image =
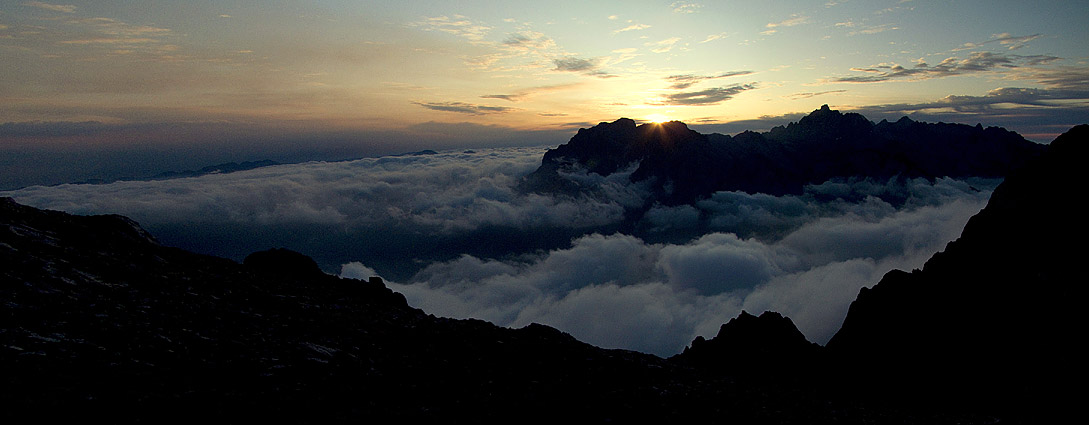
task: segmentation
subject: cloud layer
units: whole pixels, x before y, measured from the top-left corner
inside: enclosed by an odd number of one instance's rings
[[[658,222],[684,226],[705,220],[732,227],[794,228],[779,239],[767,236],[744,238],[730,232],[711,232],[684,243],[651,243],[632,235],[596,233],[576,239],[571,246],[513,261],[489,260],[466,255],[451,261],[431,264],[407,282],[391,284],[417,306],[438,315],[480,318],[513,328],[535,322],[551,324],[583,340],[606,347],[635,349],[665,356],[677,353],[697,335],[713,336],[720,325],[744,310],[759,312],[771,309],[789,316],[810,339],[824,344],[840,326],[848,306],[861,287],[874,285],[888,270],[915,268],[957,236],[969,217],[983,207],[988,192],[977,192],[964,182],[940,181],[935,185],[913,182],[914,205],[899,210],[872,197],[858,203],[817,205],[797,199],[722,193],[698,207],[682,207],[656,217]],[[364,265],[355,261],[344,266],[345,272]]]
[[[626,234],[617,232],[628,210],[641,206],[649,196],[644,186],[630,183],[626,172],[606,177],[578,171],[567,176],[598,189],[596,194],[572,198],[522,194],[514,189],[518,178],[537,167],[544,148],[498,148],[492,149],[275,166],[241,172],[184,179],[27,188],[3,194],[30,205],[79,213],[120,213],[136,219],[167,244],[238,259],[253,251],[282,246],[313,256],[327,271],[360,278],[381,274],[414,305],[436,315],[482,318],[508,327],[545,322],[592,344],[670,355],[678,352],[697,335],[709,336],[742,309],[757,312],[773,309],[791,317],[811,340],[824,343],[839,326],[848,305],[860,287],[875,284],[890,268],[914,268],[957,236],[967,219],[984,205],[995,182],[950,180],[836,181],[809,187],[803,195],[778,197],[723,191],[695,204],[672,207],[654,206]],[[881,200],[902,199],[894,205]]]

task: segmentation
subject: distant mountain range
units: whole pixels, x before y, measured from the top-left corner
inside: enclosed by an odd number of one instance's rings
[[[261,160],[257,161],[244,161],[240,163],[231,162],[208,166],[196,170],[172,171],[163,172],[147,178],[133,178],[135,177],[112,179],[98,179],[81,181],[73,184],[106,184],[118,181],[141,180],[161,180],[191,177],[197,177],[212,174],[224,174],[270,166],[279,165],[280,163],[270,160]]]
[[[1002,128],[939,123],[935,124],[917,122],[905,117],[895,122],[882,121],[876,125],[857,113],[841,113],[824,106],[786,127],[776,127],[765,133],[745,132],[732,136],[717,134],[704,135],[689,129],[683,122],[649,123],[638,125],[631,119],[622,119],[581,130],[567,143],[545,153],[540,168],[524,178],[521,186],[524,191],[572,194],[594,190],[563,175],[580,169],[605,176],[634,166],[630,180],[650,182],[656,194],[650,201],[669,205],[688,204],[719,191],[738,191],[779,195],[801,193],[805,185],[822,183],[831,179],[872,178],[1002,177],[1044,151],[1045,147]]]
[[[203,421],[328,423],[417,420],[453,423],[698,421],[702,423],[1049,423],[1081,407],[1078,387],[1085,377],[1076,342],[1086,329],[1080,306],[1089,276],[1079,261],[1088,232],[1079,200],[1087,178],[1079,165],[1089,159],[1089,125],[1077,126],[1048,146],[1034,145],[1005,130],[907,121],[873,124],[856,115],[821,109],[796,124],[760,135],[701,136],[678,123],[636,125],[626,119],[580,131],[571,142],[546,154],[541,167],[524,182],[527,190],[578,191],[558,173],[577,163],[595,173],[613,173],[636,162],[632,179],[656,179],[661,202],[684,202],[712,190],[761,190],[788,194],[807,183],[840,176],[1008,175],[985,208],[968,223],[962,236],[918,271],[891,271],[875,287],[861,291],[838,334],[824,348],[806,341],[788,318],[771,312],[734,318],[713,339],[697,339],[685,352],[668,359],[629,351],[599,349],[542,324],[507,330],[482,321],[443,319],[413,308],[376,278],[365,281],[323,275],[310,258],[284,249],[254,253],[241,264],[160,245],[135,223],[121,216],[75,216],[23,206],[8,198],[0,199],[0,298],[3,308],[0,330],[0,414],[7,419],[106,421],[118,423]],[[924,143],[934,151],[912,152],[909,143]],[[711,174],[711,184],[694,183]]]

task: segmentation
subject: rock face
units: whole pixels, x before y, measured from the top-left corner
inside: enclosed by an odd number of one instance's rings
[[[259,419],[295,422],[373,418],[439,418],[447,415],[462,421],[496,419],[510,412],[505,406],[528,408],[541,401],[571,400],[569,413],[583,411],[604,394],[617,391],[640,401],[658,380],[650,366],[664,363],[651,355],[597,349],[550,328],[537,325],[514,331],[481,322],[439,319],[412,308],[375,278],[365,282],[324,275],[306,256],[281,249],[254,254],[244,265],[161,246],[130,221],[116,216],[81,217],[24,207],[7,198],[0,200],[0,294],[4,307],[0,341],[3,417],[15,418],[31,413],[46,423],[60,415],[80,418],[109,417],[111,422],[168,421],[213,417],[226,422]]]
[[[1043,152],[1044,146],[1027,141],[1018,134],[999,128],[952,124],[915,122],[905,117],[894,123],[885,121],[875,124],[856,113],[841,113],[824,106],[798,121],[763,133],[745,132],[732,137],[719,134],[701,135],[679,122],[637,125],[628,118],[580,130],[569,142],[547,152],[539,169],[524,178],[521,189],[528,191],[570,193],[591,190],[563,177],[561,172],[582,169],[605,176],[633,165],[637,167],[630,177],[633,181],[649,181],[657,196],[651,201],[671,205],[691,203],[718,191],[739,191],[777,195],[800,194],[805,185],[822,183],[834,178],[949,177],[1001,177]]]
[[[1012,174],[996,189],[986,208],[969,220],[960,238],[929,260],[921,270],[890,272],[871,289],[863,289],[852,305],[840,331],[826,344],[830,355],[843,359],[853,359],[852,367],[862,375],[878,370],[881,380],[897,381],[906,391],[926,392],[1000,403],[1045,412],[1071,408],[1071,394],[1062,382],[1079,382],[1086,377],[1078,343],[1087,323],[1082,313],[1089,273],[1083,264],[1084,251],[1079,245],[1089,237],[1080,196],[1089,183],[1089,176],[1080,168],[1089,158],[1089,126],[1081,124],[1059,137],[1050,145],[1046,154]],[[957,382],[952,388],[934,383]]]
[[[324,274],[316,262],[306,255],[282,248],[277,248],[264,251],[255,252],[247,256],[243,261],[244,265],[260,273],[290,277],[294,279],[322,278]]]

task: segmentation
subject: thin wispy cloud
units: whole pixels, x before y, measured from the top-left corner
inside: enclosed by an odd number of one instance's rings
[[[522,90],[509,94],[492,94],[479,96],[482,98],[499,99],[514,102],[520,101],[537,94],[569,89],[579,86],[581,84],[561,84],[557,85],[541,86]]]
[[[621,49],[617,49],[610,51],[615,55],[606,57],[601,66],[614,66],[642,55],[638,53],[638,48],[623,48]]]
[[[703,7],[702,5],[697,3],[683,2],[675,2],[671,4],[673,12],[677,13],[686,14],[690,14],[698,12],[699,9]]]
[[[966,42],[961,46],[952,50],[957,51],[976,49],[983,47],[988,44],[997,43],[1007,47],[1007,50],[1016,50],[1027,46],[1029,42],[1042,37],[1042,34],[1035,34],[1024,36],[1014,36],[1009,33],[993,34],[991,39],[983,42]]]
[[[511,34],[503,41],[502,45],[506,48],[521,52],[543,52],[557,47],[555,41],[543,33],[535,31],[526,30]]]
[[[834,25],[837,28],[849,28],[854,30],[848,32],[848,36],[865,35],[870,35],[900,29],[899,27],[894,24],[889,23],[873,26],[868,26],[860,24],[854,21],[848,20],[849,21],[839,22]]]
[[[871,113],[910,113],[931,110],[952,110],[962,113],[994,113],[1005,109],[1009,109],[1009,105],[1051,108],[1065,107],[1069,101],[1079,101],[1084,103],[1089,100],[1089,90],[1065,90],[1009,87],[995,89],[982,96],[960,95],[949,95],[937,100],[928,102],[877,105],[864,108],[864,111]]]
[[[426,31],[438,31],[464,38],[474,43],[482,43],[492,28],[486,25],[475,22],[464,16],[460,15],[453,15],[452,17],[448,16],[429,17],[421,21],[419,21],[408,25],[418,27]]]
[[[25,3],[25,5],[45,10],[64,13],[75,13],[77,6],[73,5],[62,5],[52,4],[36,1],[34,1]]]
[[[782,21],[769,23],[764,26],[768,29],[760,33],[764,35],[770,35],[776,33],[780,27],[791,27],[807,23],[811,19],[807,16],[795,14],[789,18]]]
[[[828,94],[843,93],[848,91],[846,90],[831,90],[829,91],[816,92],[812,92],[796,93],[787,97],[795,100],[800,99],[806,99]]]
[[[703,40],[699,42],[700,44],[709,42],[721,39],[728,37],[728,33],[723,32],[722,33],[714,34],[708,36]]]
[[[495,106],[478,105],[454,101],[456,102],[411,102],[414,104],[432,110],[446,112],[452,112],[470,115],[481,115],[503,113],[514,111],[515,108]]]
[[[1043,69],[1035,68],[1029,68],[1016,70],[1009,78],[1019,80],[1031,80],[1043,85],[1050,89],[1070,91],[1089,92],[1089,68],[1074,66],[1063,66],[1061,67]]]
[[[689,74],[672,75],[665,78],[672,83],[670,87],[672,89],[685,89],[690,87],[703,81],[728,77],[753,74],[753,71],[732,71],[716,75],[704,76]]]
[[[611,78],[616,76],[599,69],[600,60],[596,58],[591,59],[576,57],[569,57],[557,58],[552,60],[554,66],[553,71],[579,73],[600,78]]]
[[[994,35],[995,39],[990,41],[999,43],[1002,45],[1007,46],[1008,50],[1015,50],[1026,46],[1028,42],[1035,40],[1043,36],[1040,34],[1036,34],[1025,36],[1013,36],[1008,33],[1003,33]]]
[[[863,68],[852,68],[853,71],[866,74],[828,79],[823,82],[843,82],[864,83],[881,82],[895,80],[922,80],[998,70],[1010,70],[1022,67],[1043,65],[1062,59],[1058,57],[1047,55],[1038,55],[1026,56],[994,53],[990,52],[974,52],[969,57],[961,59],[954,57],[947,58],[934,66],[922,61],[910,67],[905,67],[898,64],[881,64]]]
[[[649,42],[644,44],[645,46],[652,47],[651,51],[655,53],[664,53],[668,52],[673,49],[677,42],[678,42],[682,39],[678,37],[674,37],[666,39],[655,42]]]
[[[159,41],[151,38],[113,38],[97,37],[95,38],[89,38],[74,40],[67,40],[59,42],[61,44],[82,45],[103,44],[134,44],[153,43]]]
[[[630,31],[643,30],[651,27],[650,25],[644,24],[633,24],[626,27],[613,31],[614,34]]]
[[[480,96],[481,98],[498,99],[516,102],[521,100],[526,96],[522,94],[493,94],[491,95],[484,95]]]
[[[133,24],[117,19],[102,17],[85,17],[65,15],[58,19],[50,20],[49,25],[35,26],[33,30],[23,34],[33,34],[33,36],[13,38],[22,48],[42,51],[46,57],[63,58],[88,62],[100,62],[108,58],[115,59],[126,57],[143,62],[178,62],[190,57],[188,53],[182,53],[181,47],[174,43],[179,38],[171,29],[156,26]]]
[[[717,104],[730,99],[740,93],[758,88],[754,82],[747,84],[737,84],[726,87],[719,87],[702,90],[669,94],[665,96],[664,103],[671,105],[710,105]]]

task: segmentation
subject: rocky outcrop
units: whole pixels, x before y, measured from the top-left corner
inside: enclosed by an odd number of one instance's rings
[[[273,275],[284,276],[296,279],[321,278],[324,273],[313,259],[303,254],[283,248],[276,248],[268,250],[255,252],[247,256],[243,261],[244,265],[258,272]]]
[[[866,386],[879,381],[894,382],[902,391],[995,405],[1003,405],[1026,414],[1066,411],[1072,399],[1063,382],[1081,382],[1085,377],[1077,335],[1084,332],[1086,321],[1082,313],[1089,273],[1082,263],[1085,250],[1078,248],[1089,236],[1080,195],[1089,183],[1089,178],[1079,167],[1089,159],[1089,125],[1073,128],[1050,144],[1045,154],[1009,176],[995,191],[987,206],[969,221],[960,237],[926,262],[921,270],[890,272],[872,288],[864,288],[852,305],[840,331],[826,344],[830,355],[840,359],[851,359],[849,367]]]

